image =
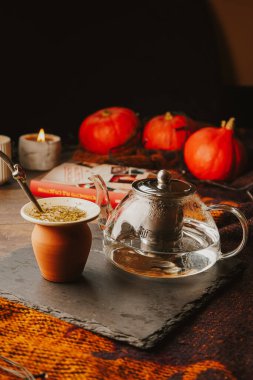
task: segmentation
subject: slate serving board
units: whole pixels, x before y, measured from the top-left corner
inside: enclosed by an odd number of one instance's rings
[[[142,348],[149,348],[154,346],[170,332],[190,314],[197,310],[221,287],[239,275],[243,269],[242,263],[237,259],[230,259],[219,262],[206,272],[188,278],[156,280],[140,278],[126,273],[114,267],[105,257],[102,250],[102,235],[96,225],[91,225],[93,236],[93,245],[81,280],[77,283],[65,284],[59,284],[48,282],[41,277],[31,246],[13,251],[9,256],[0,258],[0,295],[8,299],[20,302],[39,311],[45,312],[86,329],[120,341]]]

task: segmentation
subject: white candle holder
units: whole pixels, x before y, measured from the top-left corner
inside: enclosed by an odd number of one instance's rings
[[[44,171],[49,170],[58,165],[60,160],[61,146],[61,137],[51,134],[45,134],[45,142],[37,141],[38,134],[27,134],[20,136],[19,141],[19,145],[18,149],[19,153],[19,162],[25,169],[32,170]]]

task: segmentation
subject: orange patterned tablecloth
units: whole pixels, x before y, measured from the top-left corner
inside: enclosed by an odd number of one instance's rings
[[[1,354],[21,364],[34,373],[46,372],[49,379],[110,379],[114,380],[125,379],[180,379],[189,380],[209,378],[214,379],[236,379],[230,364],[223,358],[217,359],[214,354],[207,355],[208,340],[212,339],[215,343],[215,336],[218,332],[218,326],[217,322],[213,325],[209,338],[203,330],[203,325],[198,332],[198,327],[189,322],[189,329],[184,328],[186,335],[184,333],[175,337],[163,347],[153,352],[145,352],[120,344],[64,322],[50,316],[0,298],[1,335],[0,336]],[[215,349],[219,350],[219,345],[224,342],[219,340]],[[196,352],[199,336],[201,344]],[[192,332],[192,339],[186,337]]]

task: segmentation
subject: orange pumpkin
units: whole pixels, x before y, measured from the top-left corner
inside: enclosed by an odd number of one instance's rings
[[[228,122],[222,122],[221,128],[213,127],[206,127],[199,130],[192,134],[187,141],[184,148],[184,160],[190,172],[197,178],[205,180],[231,180],[237,177],[242,171],[246,162],[246,151],[243,145],[234,135],[234,129],[235,119],[231,117]]]
[[[196,124],[189,118],[183,115],[167,112],[163,115],[156,116],[149,120],[144,127],[142,138],[143,145],[146,149],[155,150],[155,149],[172,151],[177,150],[181,150],[183,147],[185,142],[192,132],[197,129],[197,122]]]
[[[139,120],[136,114],[131,109],[120,107],[112,107],[104,109],[98,111],[84,119],[79,129],[79,141],[81,146],[88,151],[99,154],[108,154],[111,149],[122,145],[135,135],[139,126]]]

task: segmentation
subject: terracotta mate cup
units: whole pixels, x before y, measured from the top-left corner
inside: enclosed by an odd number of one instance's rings
[[[99,206],[92,202],[80,199],[65,197],[56,197],[52,198],[47,198],[38,200],[43,210],[49,206],[64,206],[75,207],[86,212],[86,216],[76,221],[51,222],[44,220],[37,219],[30,214],[31,209],[35,206],[30,202],[23,206],[21,210],[21,214],[24,219],[35,224],[31,237],[34,254],[42,276],[47,280],[53,282],[71,282],[80,279],[83,271],[91,248],[92,236],[90,229],[87,223],[96,218],[100,212]]]

